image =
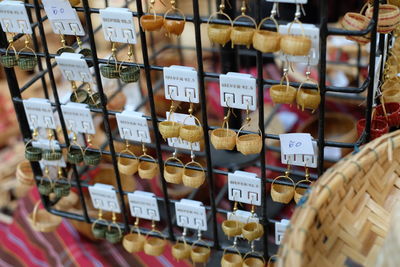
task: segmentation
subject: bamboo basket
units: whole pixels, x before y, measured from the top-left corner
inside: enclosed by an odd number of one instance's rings
[[[366,266],[375,266],[376,258],[387,234],[390,225],[391,215],[400,199],[400,130],[385,135],[363,146],[358,153],[347,156],[327,171],[315,184],[310,192],[300,201],[300,205],[294,213],[278,253],[278,258],[275,266],[308,266],[345,266],[349,261]]]

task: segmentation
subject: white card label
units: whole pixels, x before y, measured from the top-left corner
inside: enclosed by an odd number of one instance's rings
[[[304,24],[293,23],[290,30],[290,34],[297,35],[302,35],[304,29],[304,33],[306,37],[310,38],[312,42],[312,46],[310,50],[309,55],[305,56],[292,56],[281,53],[280,59],[284,61],[288,60],[289,62],[308,63],[308,62],[312,65],[318,65],[319,61],[319,28],[312,24]],[[287,34],[289,29],[290,23],[286,25],[279,25],[279,33],[283,35]]]
[[[186,102],[199,103],[199,96],[198,79],[197,72],[194,68],[190,67],[173,65],[173,66],[163,68],[165,95],[166,99]]]
[[[287,134],[280,134],[279,136],[281,144],[281,154],[289,155],[300,154],[304,154],[313,155],[314,151],[312,142],[312,138],[310,134],[308,133],[291,133]]]
[[[85,34],[84,30],[75,9],[72,8],[68,0],[42,0],[44,7],[46,13],[51,23],[52,28],[54,33],[58,34],[69,35],[73,35],[84,36]]]
[[[116,192],[113,187],[114,186],[109,185],[96,183],[94,186],[89,186],[89,191],[93,205],[95,209],[99,209],[105,211],[120,213],[120,208]]]
[[[41,140],[33,141],[32,144],[33,147],[37,147],[43,149],[49,149],[59,150],[61,149],[59,144],[58,141],[54,140],[49,141],[51,140],[39,139]],[[59,160],[53,161],[48,161],[43,159],[39,162],[44,166],[51,166],[62,167],[66,167],[66,164],[64,159],[63,157]]]
[[[276,222],[275,225],[275,241],[276,245],[280,245],[283,239],[286,229],[289,225],[290,221],[285,219],[283,219],[279,222]]]
[[[62,111],[65,122],[68,129],[69,130],[75,133],[95,134],[95,129],[92,116],[90,110],[86,104],[74,103],[70,103],[61,106]]]
[[[200,151],[200,144],[199,142],[191,143],[181,139],[182,138],[168,138],[168,145],[179,149],[184,149],[191,150],[191,147],[193,151]],[[186,114],[177,113],[173,113],[173,115],[170,119],[175,122],[182,123],[185,121],[186,126],[187,125],[196,125],[195,119],[193,118],[186,118],[190,116]],[[166,112],[166,118],[170,117],[169,116],[169,112]]]
[[[108,8],[100,10],[100,14],[102,22],[102,27],[104,35],[105,40],[115,42],[133,44],[137,44],[136,36],[136,32],[134,24],[133,17],[131,11],[127,8],[118,8],[108,7]]]
[[[245,224],[249,222],[254,222],[258,223],[259,221],[259,219],[256,214],[252,215],[252,213],[248,211],[240,210],[235,211],[237,212],[228,212],[227,217],[229,220],[233,220],[241,222]]]
[[[31,98],[27,100],[23,100],[23,104],[30,128],[32,130],[36,129],[40,127],[48,129],[56,129],[56,125],[53,110],[50,101],[46,99],[35,98]]]
[[[256,177],[256,174],[247,172],[239,171],[235,171],[235,173],[228,173],[228,192],[229,200],[244,203],[251,204],[259,206],[261,205],[261,179]]]
[[[151,139],[150,135],[149,128],[146,118],[143,117],[143,113],[132,111],[126,111],[126,110],[121,113],[116,114],[119,132],[122,139],[139,142],[151,143]]]
[[[201,202],[192,200],[182,199],[180,201],[175,203],[175,208],[177,221],[177,225],[184,228],[189,228],[197,230],[206,231],[207,229],[207,223],[206,212],[205,208]]]
[[[157,200],[154,194],[149,192],[140,191],[136,191],[132,193],[128,193],[129,204],[131,213],[133,217],[138,217],[144,219],[151,220],[160,221],[160,217],[158,205]]]
[[[85,57],[81,54],[64,52],[60,56],[56,56],[55,59],[65,79],[69,81],[80,81],[89,83],[93,81],[91,73],[86,61],[83,58]]]
[[[21,1],[2,1],[0,4],[0,21],[2,28],[3,32],[17,33],[28,34],[32,34],[32,31],[29,19],[24,3]]]
[[[252,75],[248,74],[238,73],[233,72],[229,72],[226,74],[222,74],[219,76],[220,88],[220,100],[221,106],[235,108],[245,110],[248,108],[253,111],[257,109],[257,94],[256,79]]]

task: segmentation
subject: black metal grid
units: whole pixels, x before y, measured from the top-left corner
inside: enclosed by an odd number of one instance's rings
[[[372,113],[375,58],[376,54],[383,50],[383,37],[379,39],[379,49],[377,49],[377,42],[376,23],[378,16],[378,8],[374,9],[373,18],[367,29],[363,31],[347,31],[335,28],[328,28],[327,21],[327,1],[320,1],[319,8],[320,47],[319,84],[321,95],[321,104],[319,109],[318,146],[318,174],[323,174],[324,147],[352,148],[361,144],[370,138],[370,121]],[[194,24],[196,47],[181,47],[179,40],[177,45],[168,44],[156,51],[152,36],[150,37],[150,50],[146,39],[146,33],[139,29],[143,63],[138,65],[145,73],[147,92],[138,108],[142,107],[148,101],[150,105],[151,113],[147,118],[151,122],[156,138],[153,146],[156,150],[157,162],[159,166],[163,197],[158,197],[160,210],[162,211],[162,221],[166,223],[166,227],[163,232],[172,241],[177,239],[173,206],[174,201],[169,198],[167,191],[167,185],[162,175],[164,164],[162,157],[162,150],[172,151],[169,147],[162,145],[157,124],[164,119],[157,118],[153,93],[163,85],[159,81],[153,86],[154,80],[151,76],[151,71],[162,71],[162,66],[151,65],[150,61],[156,62],[157,57],[169,49],[178,49],[182,63],[182,49],[194,49],[197,57],[197,67],[199,82],[201,116],[204,133],[204,152],[199,154],[206,156],[206,165],[207,183],[209,187],[210,206],[206,206],[209,221],[208,230],[205,236],[210,247],[220,251],[230,246],[232,241],[227,241],[217,223],[216,214],[229,212],[216,207],[227,191],[226,185],[217,193],[214,182],[214,174],[227,175],[227,171],[219,170],[217,166],[213,167],[208,130],[217,128],[208,124],[207,105],[205,90],[205,82],[218,79],[219,73],[204,72],[203,63],[203,52],[200,25],[207,23],[207,17],[201,17],[199,10],[199,0],[192,0],[193,14],[186,17],[186,22]],[[44,66],[39,59],[38,71],[32,79],[20,87],[14,69],[5,69],[6,76],[23,137],[25,142],[31,139],[31,134],[22,103],[22,92],[29,89],[36,81],[41,80],[45,97],[49,99],[52,92],[54,100],[53,105],[59,116],[65,143],[60,145],[64,148],[69,147],[70,143],[66,126],[62,115],[59,97],[53,71],[57,64],[51,60],[57,55],[49,53],[43,24],[48,18],[41,12],[43,8],[38,0],[34,0],[34,5],[25,1],[30,19],[32,29],[38,28],[39,35],[33,30],[32,39],[37,56],[45,59]],[[368,77],[359,88],[326,86],[326,64],[344,64],[340,62],[326,62],[326,51],[327,37],[331,35],[351,35],[358,36],[371,33],[371,48]],[[325,140],[324,126],[325,122],[325,96],[334,93],[361,93],[367,90],[365,119],[366,117],[366,131],[356,143],[340,143]],[[83,7],[76,7],[77,12],[83,12],[86,20],[86,29],[87,35],[81,41],[88,42],[93,53],[93,58],[85,58],[94,64],[94,74],[98,91],[101,95],[102,109],[91,109],[92,113],[102,113],[105,131],[107,135],[107,144],[101,147],[101,152],[106,155],[111,155],[117,183],[117,188],[124,221],[120,224],[127,232],[129,228],[129,213],[123,198],[128,193],[123,191],[117,164],[118,157],[132,157],[127,154],[120,154],[115,152],[113,140],[118,140],[116,133],[111,131],[109,118],[118,112],[106,109],[106,100],[102,85],[99,68],[99,63],[106,63],[108,59],[101,59],[97,57],[94,33],[100,30],[100,27],[93,29],[91,15],[99,13],[99,9],[91,8],[87,0],[83,0]],[[272,56],[253,50],[235,49],[227,53],[232,53],[256,58],[257,66],[257,77],[259,125],[263,139],[278,139],[277,135],[265,133],[265,127],[270,121],[277,110],[268,118],[264,118],[264,95],[267,88],[280,81],[263,79],[263,58]],[[79,178],[86,169],[81,170],[71,164],[74,180],[71,185],[77,188],[83,210],[81,215],[56,210],[48,198],[42,196],[42,201],[49,212],[61,216],[90,223],[96,219],[89,216],[83,194],[82,188],[89,185]],[[265,171],[261,171],[262,193],[262,206],[256,211],[265,229],[270,229],[275,221],[267,216],[267,184],[274,180],[267,177]],[[264,144],[258,160],[249,164],[258,166],[261,170],[284,171],[281,167],[265,165],[265,150],[280,151],[275,147],[266,147]],[[266,233],[259,247],[267,258],[275,248],[268,239]],[[0,53],[4,54],[8,45],[6,35],[1,30],[0,35]],[[137,11],[132,12],[132,16],[139,18],[144,15],[142,1],[136,1]],[[38,163],[31,163],[37,182],[42,178],[42,172]],[[261,8],[259,8],[255,19],[258,23],[265,14],[261,14]],[[244,22],[237,22],[240,26],[251,27],[253,25]],[[314,84],[305,84],[304,88],[317,89]],[[228,21],[216,19],[214,23],[228,24]],[[241,252],[245,252],[250,248],[245,245],[239,248]],[[303,172],[293,171],[294,176],[304,176]],[[199,190],[194,190],[188,198],[194,198]],[[361,67],[359,51],[356,67]],[[260,7],[262,0],[255,0],[255,5]],[[364,99],[358,96],[348,95],[348,98]],[[188,238],[189,243],[196,239],[194,235]],[[121,84],[112,97],[121,90]],[[50,80],[50,88],[46,85],[46,80]],[[375,7],[379,4],[379,0],[374,0]],[[38,38],[41,38],[41,47],[38,46]],[[103,150],[108,143],[110,150]],[[19,34],[13,38],[18,39],[23,36]],[[180,19],[173,16],[167,16],[171,19]],[[208,2],[209,11],[211,11],[210,0]],[[231,11],[235,13],[235,3]],[[110,1],[104,0],[107,7]],[[219,49],[212,49],[213,52],[219,52]],[[293,87],[300,84],[292,82]],[[23,51],[22,55],[31,54]],[[126,62],[122,65],[133,65]],[[141,229],[145,233],[149,231],[145,229]],[[34,11],[35,19],[31,16]],[[279,180],[277,183],[286,184]],[[236,67],[231,64],[232,70]],[[222,49],[222,54],[227,52]],[[318,177],[313,175],[313,180]],[[271,27],[267,24],[265,28]]]

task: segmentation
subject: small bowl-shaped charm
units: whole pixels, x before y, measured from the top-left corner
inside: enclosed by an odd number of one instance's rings
[[[225,253],[221,259],[221,267],[242,267],[243,261],[242,257],[238,254],[228,253],[226,255]]]
[[[56,51],[56,54],[60,55],[65,52],[69,53],[73,53],[75,52],[74,48],[73,48],[69,46],[65,46],[60,48]]]
[[[202,127],[197,125],[182,125],[180,128],[180,130],[179,135],[181,139],[192,143],[200,141],[202,139],[203,135]]]
[[[138,66],[128,66],[121,69],[120,77],[123,82],[128,83],[138,82],[140,75],[140,67]]]
[[[167,244],[167,241],[164,239],[156,237],[148,237],[144,245],[144,251],[147,255],[156,256],[160,256],[164,251]]]
[[[244,258],[242,267],[263,267],[265,266],[265,262],[259,258],[255,257],[249,257],[245,259]]]
[[[296,98],[297,90],[293,87],[288,85],[278,84],[280,85],[275,85],[271,86],[270,90],[270,94],[272,101],[276,104],[292,104]]]
[[[94,224],[96,225],[92,226],[92,233],[94,237],[98,239],[102,239],[105,238],[106,233],[107,229],[107,226],[99,224]]]
[[[138,172],[139,176],[143,179],[151,179],[155,177],[157,173],[158,169],[158,165],[153,157],[152,157],[148,155],[144,155],[140,157],[139,158],[140,163],[139,161]],[[140,160],[142,159],[140,158],[147,157],[153,160],[153,162],[143,161]]]
[[[164,139],[170,138],[179,137],[180,129],[182,125],[182,124],[172,121],[163,121],[158,124],[160,133]]]
[[[164,23],[164,19],[162,16],[147,14],[149,15],[143,15],[140,19],[140,24],[144,31],[157,31],[161,29]]]
[[[113,64],[104,64],[100,66],[100,71],[103,77],[110,79],[116,79],[120,78],[120,73],[117,65]]]
[[[15,55],[9,55],[7,54],[0,57],[0,59],[1,65],[6,68],[10,68],[14,67],[18,65],[18,63],[17,59]]]
[[[47,181],[42,181],[38,186],[38,190],[41,195],[48,196],[53,192],[53,187],[51,182]]]
[[[225,220],[224,222],[223,220],[222,227],[221,225],[223,231],[228,237],[232,237],[240,235],[242,231],[242,223],[238,222],[240,221],[230,220]]]
[[[253,36],[253,47],[257,50],[264,53],[271,53],[276,52],[280,50],[280,42],[281,36],[277,29],[279,28],[278,24],[274,18],[266,17],[268,18],[263,19],[258,26]],[[271,20],[275,23],[277,31],[277,32],[270,31],[266,30],[261,30],[261,27],[266,20]]]
[[[62,151],[60,150],[53,150],[49,149],[47,150],[43,150],[42,154],[42,158],[45,160],[50,161],[56,161],[61,159],[62,157]]]
[[[242,229],[242,236],[249,241],[252,241],[259,238],[264,234],[264,229],[262,224],[254,222],[250,222],[250,223],[245,224]]]
[[[83,159],[84,159],[84,161],[85,165],[94,166],[98,165],[100,163],[101,159],[101,153],[92,151],[85,151]]]
[[[36,56],[19,56],[18,61],[18,66],[21,70],[30,71],[34,70],[35,66],[36,67],[38,60]]]
[[[25,158],[30,161],[34,162],[35,161],[40,161],[42,158],[42,150],[40,148],[29,146],[30,147],[26,147],[25,152]]]
[[[188,163],[184,166],[184,168],[182,178],[183,184],[186,186],[194,188],[198,188],[204,183],[205,179],[205,173],[203,167],[197,162],[193,161]],[[186,167],[190,165],[196,165],[202,169],[200,170],[189,169]]]
[[[81,149],[71,149],[68,151],[67,158],[67,162],[71,163],[72,164],[78,164],[82,162],[83,160],[83,153]]]
[[[206,263],[208,260],[210,256],[211,251],[210,248],[206,247],[198,246],[193,246],[191,250],[191,255],[190,253],[191,258],[194,263]]]
[[[282,52],[288,55],[297,56],[304,56],[308,55],[312,46],[312,42],[311,39],[305,36],[286,35],[281,38],[280,47]]]
[[[249,49],[252,43],[253,37],[255,30],[254,28],[243,27],[235,26],[237,27],[233,27],[230,38],[232,43],[232,47],[235,45],[245,45]]]
[[[92,51],[91,49],[87,48],[82,48],[79,52],[79,54],[81,54],[85,57],[91,57],[93,56]],[[86,62],[88,66],[88,67],[92,67],[93,66],[93,62],[90,60],[88,61],[86,61]]]
[[[211,132],[211,142],[213,145],[215,149],[220,150],[222,149],[227,150],[231,150],[235,147],[236,143],[236,134],[237,133],[232,130],[225,128],[219,128],[212,131]]]
[[[177,243],[171,247],[171,252],[173,256],[176,260],[181,260],[190,258],[191,248],[188,244],[182,243]]]
[[[105,239],[109,242],[113,244],[115,244],[121,241],[122,236],[121,229],[117,227],[110,227],[106,230],[105,235]]]
[[[237,150],[243,154],[245,155],[256,154],[260,153],[262,148],[262,139],[260,135],[256,134],[245,134],[240,136],[236,135],[236,142]]]
[[[89,95],[86,90],[80,89],[78,89],[71,94],[70,99],[71,102],[76,103],[86,104],[88,101]]]
[[[138,252],[143,251],[144,247],[145,240],[146,240],[145,236],[137,233],[131,233],[129,234],[124,236],[122,243],[126,251],[130,253],[134,253]]]
[[[169,35],[174,35],[178,36],[181,35],[184,29],[185,25],[185,20],[176,20],[164,19],[164,27]]]
[[[305,109],[310,109],[314,112],[318,107],[320,103],[321,99],[320,92],[316,90],[308,89],[299,89],[297,93],[296,100],[297,104],[302,108],[302,112]]]
[[[232,26],[230,25],[210,24],[208,26],[208,36],[211,42],[219,44],[223,46],[230,41],[231,37]]]
[[[94,93],[88,97],[88,104],[90,108],[101,108],[102,105],[100,95],[97,91],[96,93]]]

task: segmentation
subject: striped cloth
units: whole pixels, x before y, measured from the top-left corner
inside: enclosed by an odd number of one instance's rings
[[[28,223],[27,218],[39,197],[36,187],[27,196],[19,201],[18,207],[14,214],[14,222],[10,225],[0,224],[0,267],[12,267],[27,266],[31,267],[60,266],[66,267],[75,266],[95,267],[110,266],[119,266],[123,267],[134,266],[172,266],[187,267],[192,265],[187,261],[182,261],[178,262],[172,258],[170,246],[169,244],[164,254],[158,257],[149,256],[144,253],[130,254],[125,251],[121,244],[117,245],[112,245],[105,241],[91,241],[80,235],[72,226],[68,221],[64,219],[56,231],[52,233],[47,233],[35,232]]]

